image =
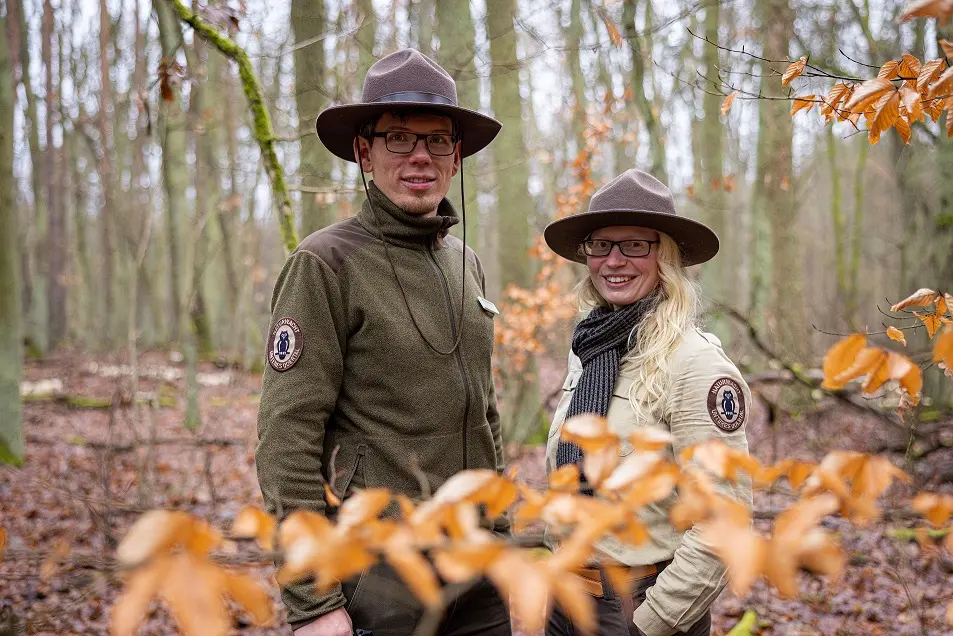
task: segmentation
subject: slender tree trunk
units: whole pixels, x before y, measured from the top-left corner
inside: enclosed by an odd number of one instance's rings
[[[761,113],[755,205],[763,223],[769,224],[770,241],[756,246],[755,254],[764,257],[764,250],[769,250],[760,267],[755,267],[754,272],[765,271],[764,260],[770,262],[770,282],[759,278],[756,288],[765,295],[758,300],[768,303],[771,330],[776,334],[779,350],[790,360],[802,360],[807,353],[805,349],[806,318],[804,304],[803,260],[798,211],[794,204],[793,192],[794,186],[792,152],[793,123],[788,111],[790,106],[782,101],[763,100],[760,104]],[[787,0],[761,0],[762,30],[764,34],[764,57],[771,60],[786,60],[793,31],[794,16]],[[766,65],[763,72],[767,82],[778,81]],[[757,303],[752,308],[752,314],[765,305]]]
[[[27,25],[23,0],[8,0],[8,22],[16,21],[19,54],[20,76],[26,99],[26,113],[32,190],[34,203],[32,228],[28,225],[22,232],[25,238],[22,254],[22,274],[24,281],[22,292],[23,314],[28,318],[24,326],[24,335],[31,338],[35,345],[44,348],[47,334],[45,330],[35,327],[45,322],[45,284],[38,265],[45,260],[42,253],[46,240],[48,222],[44,197],[44,181],[43,152],[40,147],[37,102],[29,70],[31,66],[30,32]]]
[[[115,249],[113,234],[113,221],[115,202],[115,180],[113,168],[113,114],[112,83],[110,79],[109,47],[111,39],[111,25],[106,0],[99,0],[100,27],[99,32],[100,80],[99,111],[97,120],[99,127],[101,155],[99,159],[99,167],[102,183],[103,204],[100,215],[100,232],[101,240],[100,249],[103,260],[102,280],[105,317],[102,335],[104,346],[115,336],[118,324],[117,317],[120,313],[115,306],[114,273]]]
[[[647,133],[651,163],[648,171],[663,183],[668,183],[665,155],[664,139],[655,104],[649,101],[646,92],[646,81],[651,82],[651,60],[652,50],[644,45],[642,36],[636,30],[635,18],[639,0],[623,0],[623,14],[624,34],[629,48],[632,68],[630,78],[630,88],[632,92],[633,103]],[[653,95],[653,100],[657,101],[657,95]],[[648,76],[645,68],[648,64]]]
[[[14,176],[14,100],[15,89],[8,37],[9,12],[0,17],[0,298],[5,299],[0,305],[0,463],[21,465],[24,453],[24,445],[19,388],[22,361],[19,253],[17,244],[18,232],[16,196],[16,184]]]
[[[587,110],[588,104],[585,93],[586,86],[580,63],[580,55],[584,37],[582,25],[582,0],[571,0],[569,11],[570,24],[566,36],[567,52],[567,68],[572,85],[573,107],[573,136],[576,146],[576,153],[580,152],[584,144],[583,135],[587,122]]]
[[[54,141],[55,115],[54,101],[56,92],[53,69],[52,46],[54,34],[54,18],[51,0],[44,0],[43,7],[41,53],[45,73],[44,104],[45,115],[46,145],[44,155],[45,190],[49,216],[49,232],[45,249],[47,280],[47,305],[49,312],[47,327],[47,341],[50,348],[58,345],[65,335],[65,301],[66,289],[64,284],[65,226],[62,210],[57,201],[56,152]]]
[[[374,50],[376,44],[378,21],[377,14],[372,0],[357,0],[357,10],[362,22],[355,39],[358,47],[358,71],[357,78],[361,82],[372,64],[376,61]],[[360,91],[362,87],[358,85],[357,89]]]
[[[331,184],[331,156],[323,147],[313,131],[316,118],[328,102],[327,96],[326,67],[322,40],[295,50],[294,54],[295,72],[295,93],[301,133],[305,133],[300,142],[300,163],[299,172],[303,186],[326,187]],[[291,26],[296,43],[304,43],[327,32],[327,20],[324,0],[291,0]],[[301,192],[301,235],[305,236],[333,222],[332,211],[323,198],[312,193]],[[365,21],[357,40],[362,56],[372,54],[373,40],[368,38],[368,31],[373,35],[374,14],[371,6],[361,8]]]
[[[187,204],[186,193],[188,172],[187,159],[187,136],[185,115],[182,109],[181,97],[177,86],[170,85],[171,101],[160,99],[159,112],[159,132],[162,148],[162,176],[164,181],[170,288],[169,331],[173,342],[179,342],[182,336],[183,310],[183,260],[182,256],[183,224],[187,219],[186,208]],[[160,42],[164,64],[168,67],[175,63],[177,50],[182,41],[182,33],[176,16],[165,0],[154,0],[153,4],[158,18]]]
[[[224,101],[225,146],[228,171],[229,190],[228,197],[218,210],[218,220],[221,232],[226,283],[227,328],[225,346],[229,348],[229,357],[232,361],[241,359],[244,327],[239,312],[240,281],[238,273],[239,263],[237,259],[243,255],[240,236],[236,236],[242,206],[242,195],[239,189],[237,129],[240,115],[236,112],[235,102],[238,97],[229,65],[225,64],[222,68],[221,78]]]

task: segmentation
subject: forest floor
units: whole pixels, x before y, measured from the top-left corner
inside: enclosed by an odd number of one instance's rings
[[[141,409],[137,420],[132,408],[102,409],[59,400],[26,402],[23,414],[28,441],[25,465],[21,469],[0,468],[0,524],[7,532],[6,558],[0,561],[0,602],[10,604],[30,634],[107,634],[110,609],[121,588],[119,577],[106,566],[114,545],[141,510],[157,507],[186,508],[224,530],[245,504],[261,504],[254,461],[259,376],[203,365],[201,400],[202,428],[196,435],[183,430],[185,382],[165,354],[154,352],[142,356],[141,370],[144,376],[139,390],[153,392],[169,406]],[[953,634],[943,621],[946,606],[953,601],[953,560],[943,552],[891,537],[890,532],[914,521],[880,522],[862,530],[835,518],[824,525],[840,535],[850,563],[843,574],[833,581],[802,575],[800,598],[784,600],[761,582],[741,599],[726,591],[714,605],[714,634],[725,634],[748,609],[758,613],[760,635],[852,634]],[[761,461],[770,461],[775,448],[780,455],[817,460],[831,449],[873,450],[902,442],[881,422],[835,405],[797,419],[783,416],[774,430],[766,424],[766,410],[760,402],[754,406],[748,430],[750,449]],[[24,380],[60,379],[66,395],[106,399],[128,391],[108,366],[79,355],[63,354],[26,366]],[[948,448],[907,467],[917,486],[950,491],[949,476],[953,470],[953,453]],[[544,484],[543,451],[540,447],[511,448],[512,462],[520,464],[519,478],[535,484]],[[166,611],[154,603],[141,634],[171,634],[176,632]],[[290,634],[288,627],[259,629],[238,617],[235,628],[241,634]],[[154,446],[153,471],[146,470],[149,432],[153,425],[158,439],[176,438],[182,442]],[[276,606],[281,608],[271,566],[251,568],[257,577],[272,589]],[[895,486],[882,500],[884,507],[899,506],[912,490]],[[785,506],[783,495],[757,493],[756,509]],[[236,440],[226,445],[194,446],[191,437]],[[58,549],[68,565],[43,564],[42,555]],[[107,442],[118,446],[107,452],[94,444]],[[904,462],[901,454],[892,456],[896,463]],[[771,523],[757,522],[767,532]],[[517,634],[532,636],[517,626]]]

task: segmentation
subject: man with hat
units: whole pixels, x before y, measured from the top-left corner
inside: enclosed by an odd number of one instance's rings
[[[365,186],[367,198],[357,215],[311,234],[291,254],[278,277],[272,299],[272,318],[258,422],[259,443],[256,454],[259,481],[267,509],[281,518],[300,509],[335,517],[336,509],[325,501],[325,482],[345,499],[358,489],[380,487],[415,498],[425,497],[461,469],[504,469],[501,434],[491,371],[495,306],[484,298],[484,274],[478,256],[447,231],[460,220],[446,196],[463,159],[488,145],[501,128],[500,122],[458,105],[455,82],[443,68],[417,51],[405,49],[382,58],[367,71],[361,103],[331,107],[317,117],[317,135],[331,152],[374,176]],[[380,636],[412,635],[423,609],[390,566],[381,563],[319,595],[310,581],[283,589],[289,622],[298,636],[348,636],[361,630]],[[511,634],[508,611],[494,588],[483,580],[455,598],[441,624],[440,634]],[[505,519],[486,521],[496,531],[507,531]],[[394,502],[383,514],[400,515]]]

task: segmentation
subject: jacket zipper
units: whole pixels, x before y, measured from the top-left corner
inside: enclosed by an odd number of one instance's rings
[[[463,445],[464,469],[469,469],[468,456],[468,438],[470,398],[470,385],[462,355],[463,342],[461,341],[454,353],[464,386],[465,400],[462,443]],[[449,288],[446,278],[435,257],[432,246],[428,244],[428,252],[431,262],[437,273],[443,289],[450,323],[451,341],[455,342],[457,338],[456,322]],[[465,307],[460,307],[462,313]]]

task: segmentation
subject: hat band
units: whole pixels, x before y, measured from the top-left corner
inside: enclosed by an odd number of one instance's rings
[[[374,100],[369,103],[394,102],[414,102],[438,104],[456,106],[455,101],[441,95],[420,92],[407,91],[389,94]]]

